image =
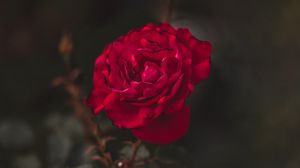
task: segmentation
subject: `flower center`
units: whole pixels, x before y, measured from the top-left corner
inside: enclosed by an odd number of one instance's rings
[[[143,82],[145,82],[154,83],[161,75],[160,68],[155,63],[147,62],[144,65],[144,70],[141,77]]]

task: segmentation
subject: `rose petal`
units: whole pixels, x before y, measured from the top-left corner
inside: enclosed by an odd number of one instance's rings
[[[99,114],[103,109],[104,105],[103,106],[103,102],[107,94],[103,92],[97,92],[96,90],[92,90],[92,91],[87,99],[85,99],[84,104],[88,105],[92,110],[95,115]]]
[[[115,125],[120,128],[134,128],[143,126],[152,120],[150,119],[155,116],[155,113],[153,113],[154,109],[154,107],[139,107],[129,104],[131,103],[121,101],[121,97],[117,93],[113,93],[108,96],[104,102],[104,105],[105,111],[108,117],[113,121],[114,125]]]
[[[172,113],[172,115],[163,114],[161,115],[157,118],[150,124],[144,127],[135,129],[132,129],[132,134],[138,138],[144,141],[157,144],[166,144],[171,143],[177,140],[183,136],[187,131],[189,126],[190,118],[190,109],[186,106],[184,105],[182,109],[181,109],[176,113]]]
[[[132,99],[138,97],[139,93],[137,91],[134,87],[131,87],[127,88],[123,90],[112,89],[112,91],[119,93],[121,95],[122,95],[123,98]]]
[[[166,57],[163,59],[161,65],[162,63],[161,67],[162,65],[162,69],[166,74],[170,74],[170,75],[175,73],[178,72],[179,66],[180,68],[179,60],[176,58],[172,56],[168,57]]]
[[[194,38],[191,38],[190,42],[190,46],[192,50],[192,63],[193,65],[198,64],[205,60],[210,59],[211,52],[212,48],[211,44],[207,41],[200,41]]]
[[[183,108],[183,106],[187,106],[185,104],[186,97],[181,97],[175,96],[179,98],[178,99],[173,101],[168,102],[168,104],[162,105],[161,106],[161,107],[164,111],[165,114],[172,115],[176,114],[178,111],[178,110]]]
[[[159,29],[156,28],[157,31],[166,33],[175,34],[176,34],[176,30],[168,23],[162,23],[159,25]]]
[[[177,36],[182,42],[187,43],[192,35],[188,29],[184,28],[179,28],[177,31]]]
[[[154,96],[149,98],[150,97],[141,97],[137,98],[137,101],[135,101],[129,102],[133,105],[138,106],[147,106],[157,104],[157,102],[161,97],[167,93],[169,89],[167,89],[169,88],[165,89],[159,93],[156,93],[158,94]]]
[[[193,36],[192,35],[188,29],[178,29],[177,32],[177,36],[186,46],[186,47],[190,49],[192,53],[192,56],[193,64],[197,64],[206,59],[209,59],[211,54],[212,47],[210,43],[207,41],[201,41],[197,39]]]
[[[142,81],[144,82],[148,82],[152,83],[157,80],[160,76],[161,75],[160,71],[160,67],[159,66],[155,64],[150,62],[146,62],[144,65],[144,70],[142,74]]]
[[[94,74],[93,77],[94,81],[93,82],[93,88],[89,96],[85,101],[84,103],[88,105],[93,111],[95,115],[99,114],[102,110],[103,108],[103,101],[107,95],[110,91],[105,82],[105,78],[104,75],[95,68]]]
[[[159,50],[155,51],[142,48],[138,50],[142,52],[141,53],[146,59],[156,61],[161,61],[163,58],[174,55],[174,51],[172,50]]]
[[[146,98],[154,96],[158,94],[167,84],[168,80],[166,76],[164,75],[160,77],[155,84],[154,83],[152,87],[149,87],[143,90],[143,97],[147,97]]]
[[[170,89],[170,93],[167,95],[161,98],[158,102],[158,104],[162,104],[166,102],[174,97],[178,91],[181,85],[183,77],[183,75],[181,75],[177,80],[173,87]]]
[[[155,25],[152,29],[148,29],[150,30],[144,32],[143,35],[141,46],[148,48],[155,49],[156,47],[161,48],[168,48],[169,38],[170,34],[169,33],[165,33],[165,31],[161,31],[162,27],[160,26]],[[145,39],[147,40],[144,40]]]
[[[147,31],[155,29],[157,26],[155,24],[151,23],[150,23],[146,25],[142,28],[141,32],[142,31]]]
[[[196,65],[193,65],[192,68],[192,73],[191,82],[194,84],[196,84],[202,80],[207,79],[209,75],[210,71],[210,60],[208,59],[204,61],[203,61],[200,63]]]
[[[144,82],[140,82],[132,81],[130,84],[132,88],[134,88],[137,92],[139,96],[143,96],[143,91],[154,86],[153,85],[152,83]]]

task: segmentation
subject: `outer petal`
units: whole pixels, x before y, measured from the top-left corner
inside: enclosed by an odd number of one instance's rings
[[[212,46],[211,45],[208,41],[201,41],[197,39],[190,33],[188,29],[178,29],[177,34],[178,38],[186,45],[186,47],[190,49],[192,54],[192,60],[193,65],[200,63],[205,60],[210,58]]]
[[[120,128],[132,128],[141,127],[143,126],[152,120],[155,116],[155,107],[153,106],[143,107],[139,107],[129,104],[131,103],[121,101],[120,98],[121,98],[118,93],[111,93],[106,99],[104,102],[104,107],[106,111],[107,116],[111,119],[116,126]]]
[[[210,59],[212,47],[210,43],[207,41],[201,41],[192,36],[188,29],[178,29],[177,34],[178,38],[184,43],[186,47],[190,49],[192,56],[192,75],[191,80],[193,84],[196,84],[202,80],[208,78],[210,70]]]
[[[94,114],[96,115],[98,114],[102,111],[103,107],[103,102],[106,97],[110,91],[110,90],[105,83],[104,74],[100,71],[99,66],[95,68],[93,79],[94,79],[93,85],[93,88],[89,96],[84,102],[86,104],[92,109]]]
[[[94,114],[96,115],[100,113],[103,109],[104,105],[103,107],[103,102],[107,94],[103,92],[98,92],[98,91],[94,89],[93,91],[92,89],[92,91],[87,99],[85,99],[84,103],[90,107],[93,111]]]
[[[172,113],[172,115],[163,114],[160,116],[150,124],[148,126],[136,129],[132,129],[132,131],[133,135],[147,142],[158,144],[166,144],[171,143],[177,140],[183,136],[187,131],[189,126],[190,118],[190,110],[187,105],[186,107],[185,104],[182,109],[176,113]]]
[[[177,31],[177,36],[183,43],[187,43],[192,36],[192,35],[188,29],[184,28],[179,28]]]
[[[201,63],[202,61],[209,60],[211,55],[212,46],[211,45],[208,41],[200,41],[194,38],[191,38],[189,45],[190,45],[192,52],[192,64],[195,65]]]
[[[204,61],[203,61],[200,63],[196,65],[193,65],[192,70],[192,77],[191,82],[194,84],[196,84],[202,80],[207,79],[209,75],[210,71],[210,60],[208,59]]]
[[[159,29],[157,30],[161,31],[168,32],[166,33],[176,34],[176,31],[169,23],[165,22],[166,23],[162,23],[159,25]]]
[[[152,23],[150,23],[141,28],[142,33],[143,31],[147,31],[155,29],[155,28],[158,26]]]

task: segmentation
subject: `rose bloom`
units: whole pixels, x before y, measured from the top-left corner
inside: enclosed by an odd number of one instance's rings
[[[185,101],[193,89],[194,85],[207,78],[210,70],[210,66],[211,44],[206,41],[201,41],[192,36],[188,29],[182,28],[176,29],[167,23],[163,23],[159,25],[149,24],[139,29],[132,30],[106,46],[103,52],[97,59],[95,63],[93,79],[93,88],[89,96],[86,100],[86,104],[92,109],[95,115],[104,110],[116,127],[130,129],[133,135],[144,141],[157,144],[165,144],[173,142],[182,137],[188,130],[190,118],[190,110]]]

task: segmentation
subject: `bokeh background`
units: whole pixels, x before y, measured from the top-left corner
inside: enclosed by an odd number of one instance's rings
[[[101,52],[106,44],[133,28],[138,27],[150,22],[158,22],[166,18],[166,12],[171,7],[171,23],[175,26],[189,28],[196,37],[211,41],[213,45],[212,70],[210,78],[197,87],[189,100],[192,111],[191,127],[187,135],[176,144],[183,150],[186,163],[183,167],[194,168],[296,168],[300,167],[300,74],[299,70],[300,60],[300,0],[264,0],[258,1],[242,0],[173,0],[171,6],[167,0],[45,0],[0,0],[0,164],[0,168],[39,168],[84,167],[76,162],[82,143],[82,129],[80,124],[72,114],[72,110],[66,104],[67,94],[64,89],[51,87],[51,83],[54,78],[66,73],[63,60],[58,51],[58,44],[64,31],[72,32],[74,46],[72,60],[75,66],[81,69],[83,92],[87,93],[91,87],[94,60]]]

